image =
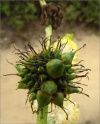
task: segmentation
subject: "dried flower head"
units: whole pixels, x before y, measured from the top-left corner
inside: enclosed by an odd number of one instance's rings
[[[52,25],[53,29],[56,29],[60,26],[63,16],[60,6],[57,5],[53,3],[49,3],[49,4],[43,6],[42,9],[41,16],[41,20],[42,24],[48,26],[48,25]]]

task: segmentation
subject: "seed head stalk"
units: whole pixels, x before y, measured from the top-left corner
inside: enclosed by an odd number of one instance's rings
[[[48,108],[48,104],[47,106],[43,107],[44,108],[40,111],[39,112],[37,115],[37,124],[47,124]],[[48,39],[47,45],[46,43],[47,49],[49,49],[50,43],[50,37],[52,34],[52,25],[48,25],[49,26],[46,26],[45,30],[46,34],[46,38]],[[39,0],[41,7],[45,5],[46,5],[46,4],[45,0]]]
[[[48,105],[46,106],[40,111],[39,112],[37,115],[37,123],[35,124],[47,124],[47,120],[48,110]]]
[[[49,26],[46,26],[45,30],[47,39],[48,39],[47,45],[47,49],[49,49],[50,45],[50,37],[52,34],[52,25],[47,25]]]
[[[46,5],[46,4],[45,0],[39,0],[41,7],[45,5]]]

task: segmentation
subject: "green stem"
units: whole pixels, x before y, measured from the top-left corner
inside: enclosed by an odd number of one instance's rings
[[[39,113],[37,115],[37,123],[35,124],[47,124],[47,120],[48,110],[48,105],[44,107],[43,110],[39,111]]]
[[[50,45],[50,37],[52,34],[52,25],[48,25],[47,27],[46,25],[45,32],[46,32],[46,36],[48,39],[47,45],[46,43],[47,49],[48,49]],[[45,0],[39,0],[41,6],[42,8],[45,4],[46,6],[46,4]]]
[[[49,25],[45,28],[46,36],[48,39],[48,41],[46,45],[48,50],[50,46],[50,38],[52,34],[52,25]]]
[[[35,124],[47,124],[48,108],[48,105],[44,107],[42,111],[38,111],[40,112],[37,114],[37,123]],[[45,28],[46,36],[48,39],[47,45],[46,45],[48,49],[50,45],[50,37],[52,34],[52,25],[49,25]],[[41,7],[45,5],[46,5],[46,4],[45,0],[39,0]]]
[[[45,0],[39,0],[41,7],[45,5],[46,5],[46,4]]]

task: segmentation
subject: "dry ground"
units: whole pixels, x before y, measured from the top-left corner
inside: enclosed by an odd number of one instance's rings
[[[16,71],[11,65],[7,63],[6,59],[7,59],[13,63],[18,60],[18,58],[13,52],[12,54],[13,48],[12,42],[13,43],[22,50],[26,41],[31,41],[33,46],[37,49],[39,48],[38,42],[33,42],[38,40],[34,39],[37,37],[35,36],[43,36],[45,35],[44,28],[39,25],[38,23],[34,23],[32,28],[30,25],[30,29],[28,31],[21,33],[20,32],[17,34],[7,28],[6,29],[3,25],[1,32],[1,42],[0,40],[1,46],[1,88],[0,92],[1,96],[1,124],[19,124],[23,123],[30,124],[35,123],[34,118],[35,118],[31,113],[30,106],[29,104],[25,105],[25,103],[26,95],[27,91],[19,90],[16,91],[16,85],[20,78],[15,76],[12,76],[4,77],[3,74],[12,73],[16,73]],[[92,31],[91,30],[93,29],[88,29],[80,27],[68,27],[68,26],[64,24],[56,31],[54,31],[54,35],[55,33],[54,40],[58,35],[61,36],[71,32],[75,34],[75,41],[79,47],[85,43],[88,45],[83,49],[81,51],[79,60],[83,59],[86,61],[82,63],[87,67],[85,68],[89,68],[92,70],[89,75],[90,79],[89,80],[85,79],[82,80],[82,83],[85,83],[89,85],[88,87],[83,86],[84,88],[84,92],[85,92],[90,95],[90,98],[85,97],[87,96],[81,95],[76,95],[78,94],[72,95],[73,102],[74,101],[75,101],[79,104],[80,108],[80,119],[78,123],[79,124],[99,124],[99,119],[100,115],[99,114],[100,110],[99,105],[99,77],[99,44],[100,40],[98,35]]]

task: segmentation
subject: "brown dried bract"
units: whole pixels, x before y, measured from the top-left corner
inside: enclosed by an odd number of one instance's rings
[[[53,3],[50,3],[42,7],[41,20],[41,24],[43,25],[47,25],[45,26],[49,25],[53,25],[52,26],[54,30],[58,28],[60,26],[63,16],[60,6],[57,5]]]

